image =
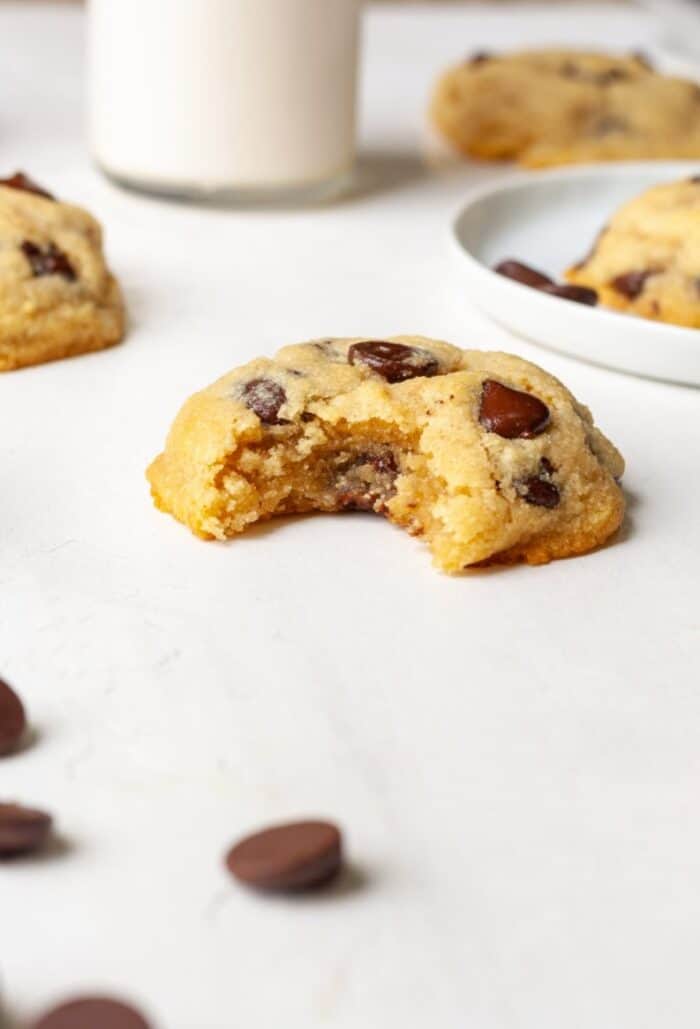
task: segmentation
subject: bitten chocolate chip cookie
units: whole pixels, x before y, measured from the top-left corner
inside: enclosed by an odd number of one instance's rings
[[[635,315],[689,327],[700,328],[700,177],[693,179],[656,186],[624,205],[600,234],[590,254],[580,263],[569,269],[566,276],[571,283],[596,289],[603,304]]]
[[[432,119],[444,136],[461,152],[484,159],[516,159],[526,166],[541,167],[589,161],[700,156],[700,89],[696,83],[657,74],[642,56],[615,57],[596,53],[547,50],[521,52],[503,56],[481,54],[448,71],[438,82],[432,102]]]
[[[100,226],[87,212],[56,200],[22,173],[0,180],[0,372],[105,348],[119,341],[124,332],[124,308],[118,284],[104,263]]]
[[[205,538],[225,539],[260,520],[292,512],[361,510],[379,513],[427,542],[439,567],[451,573],[481,562],[524,560],[534,564],[585,552],[606,540],[619,527],[625,506],[618,481],[623,471],[623,458],[594,426],[590,415],[557,380],[535,366],[508,354],[467,351],[425,338],[402,336],[388,340],[328,339],[284,347],[273,360],[260,358],[230,373],[187,401],[174,422],[164,451],[147,471],[155,503]]]

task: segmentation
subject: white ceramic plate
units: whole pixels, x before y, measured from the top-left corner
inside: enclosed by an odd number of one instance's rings
[[[544,294],[492,272],[493,265],[506,258],[518,259],[560,280],[563,270],[586,254],[600,228],[623,202],[656,184],[699,173],[698,162],[645,162],[581,167],[550,172],[517,174],[473,193],[454,221],[453,232],[472,299],[485,313],[514,332],[540,344],[581,359],[639,375],[700,386],[700,331],[654,322],[600,308],[592,308]]]

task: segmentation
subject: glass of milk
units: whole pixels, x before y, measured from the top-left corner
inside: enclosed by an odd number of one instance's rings
[[[111,178],[133,188],[181,197],[222,199],[235,203],[270,201],[310,202],[337,194],[348,182],[355,154],[355,111],[360,7],[363,0],[89,0],[89,117],[91,146],[97,162]]]

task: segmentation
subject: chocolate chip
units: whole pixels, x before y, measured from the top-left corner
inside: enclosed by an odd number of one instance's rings
[[[647,279],[658,273],[658,269],[649,269],[645,270],[632,271],[619,275],[611,281],[612,288],[622,295],[630,299],[636,299],[644,290]]]
[[[30,809],[13,803],[0,803],[0,857],[5,858],[29,853],[38,850],[47,842],[51,829],[52,821],[51,816],[41,811]]]
[[[277,383],[270,379],[264,378],[257,378],[247,383],[243,390],[243,401],[247,407],[255,413],[264,424],[271,425],[277,425],[288,424],[287,420],[278,418],[279,410],[287,399],[285,390]]]
[[[395,494],[395,480],[399,473],[399,468],[392,450],[387,446],[377,446],[373,450],[359,454],[348,461],[344,461],[335,471],[335,480],[333,485],[337,495],[339,509],[346,510],[372,511],[383,514],[386,502]]]
[[[493,59],[493,53],[488,51],[482,50],[484,51],[476,51],[468,57],[466,63],[471,66],[477,66],[488,62]]]
[[[497,381],[488,379],[483,382],[479,413],[479,422],[486,431],[495,433],[504,438],[511,439],[517,438],[530,439],[542,433],[549,423],[550,415],[548,407],[540,400],[531,394],[510,388]]]
[[[55,201],[55,197],[36,183],[30,178],[22,172],[18,171],[13,175],[7,178],[0,179],[0,185],[20,191],[28,192]]]
[[[22,701],[12,688],[2,680],[0,680],[0,756],[9,754],[17,747],[26,729],[26,717]]]
[[[695,175],[689,179],[689,182],[696,184],[700,184],[700,175]]]
[[[21,249],[29,262],[34,276],[39,277],[54,275],[59,275],[68,281],[75,281],[77,276],[66,254],[51,242],[43,248],[30,241],[25,240],[21,245]]]
[[[342,862],[342,837],[339,829],[331,823],[315,821],[305,821],[277,826],[257,833],[242,840],[229,851],[225,862],[231,874],[242,883],[260,890],[288,892],[306,890],[323,885],[338,873]]]
[[[550,509],[556,508],[560,502],[560,492],[556,485],[550,480],[555,471],[554,465],[544,456],[540,461],[539,468],[539,474],[513,483],[519,496],[529,504]]]
[[[557,284],[549,277],[537,270],[516,260],[506,260],[495,266],[494,271],[506,277],[543,292],[576,302],[593,306],[597,303],[598,297],[596,292],[585,287]]]
[[[577,79],[581,77],[581,68],[572,61],[565,61],[560,67],[559,72],[562,77],[569,79]]]
[[[143,1016],[132,1007],[118,1001],[102,997],[86,997],[73,999],[53,1009],[42,1016],[35,1024],[34,1029],[149,1029],[149,1025]]]
[[[417,377],[431,377],[437,374],[439,370],[438,360],[429,352],[421,348],[385,341],[373,340],[352,344],[348,351],[348,359],[351,364],[361,363],[366,365],[390,383],[396,383]]]
[[[530,505],[552,509],[557,507],[560,502],[560,494],[558,489],[554,484],[535,476],[520,483],[517,488],[520,496]]]
[[[541,288],[542,292],[578,303],[590,306],[596,306],[598,302],[598,295],[595,290],[585,287],[569,284],[555,284]]]
[[[538,289],[542,289],[555,284],[551,278],[538,270],[516,260],[510,259],[501,262],[494,267],[494,271],[503,276],[519,282],[522,284]]]
[[[594,82],[601,86],[606,86],[621,81],[625,81],[629,79],[629,74],[624,70],[620,68],[612,68],[600,73],[595,76]]]

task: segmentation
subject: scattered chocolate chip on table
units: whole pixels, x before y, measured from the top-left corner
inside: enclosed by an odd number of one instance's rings
[[[48,841],[52,827],[52,817],[45,812],[13,803],[0,803],[0,858],[6,858],[27,855],[43,848]]]
[[[226,864],[231,874],[241,883],[260,890],[276,892],[298,892],[320,887],[336,876],[342,866],[342,836],[338,827],[331,823],[322,821],[301,821],[275,826],[256,833],[241,840],[227,853]]]
[[[72,1000],[62,1004],[43,1015],[34,1025],[33,1029],[150,1029],[149,1023],[137,1010],[122,1002],[108,998],[98,997],[86,997]]]
[[[26,729],[26,716],[24,706],[19,696],[6,682],[0,679],[0,758],[14,751],[21,741]]]

